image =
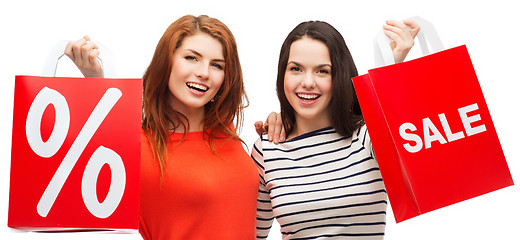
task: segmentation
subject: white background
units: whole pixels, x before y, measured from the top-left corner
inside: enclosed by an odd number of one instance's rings
[[[0,64],[1,96],[0,154],[0,239],[141,239],[138,234],[90,233],[30,233],[9,229],[7,223],[14,79],[15,75],[39,75],[47,54],[58,41],[77,39],[88,33],[94,41],[102,42],[115,55],[118,77],[141,77],[149,63],[157,43],[165,29],[176,19],[186,14],[206,14],[219,19],[229,26],[236,37],[250,104],[245,113],[245,123],[241,136],[250,147],[257,137],[253,127],[254,120],[264,120],[269,112],[278,110],[278,102],[275,93],[276,70],[280,46],[289,31],[302,21],[311,20],[324,20],[336,27],[343,35],[352,53],[361,75],[374,66],[372,40],[386,19],[403,19],[417,15],[434,22],[446,48],[466,44],[468,48],[514,180],[520,181],[520,151],[518,147],[520,90],[518,70],[520,66],[519,30],[520,18],[514,1],[423,1],[331,1],[327,0],[311,1],[245,1],[241,2],[213,1],[108,1],[36,1],[19,0],[0,3]],[[396,224],[390,209],[388,209],[386,239],[519,239],[520,191],[518,186],[513,186],[457,204]],[[68,60],[61,60],[57,76],[80,76]],[[269,239],[281,239],[276,225]]]

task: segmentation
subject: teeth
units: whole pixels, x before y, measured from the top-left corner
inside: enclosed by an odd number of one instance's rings
[[[191,88],[199,91],[205,92],[209,89],[206,86],[195,83],[187,83],[186,85]]]
[[[308,100],[312,100],[316,99],[321,95],[317,94],[305,94],[297,93],[297,96],[300,98]]]

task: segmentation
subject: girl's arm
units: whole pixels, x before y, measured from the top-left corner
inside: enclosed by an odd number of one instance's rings
[[[257,240],[262,240],[266,239],[272,226],[274,220],[274,216],[271,203],[270,196],[265,183],[264,174],[264,163],[262,143],[262,137],[260,137],[255,143],[252,151],[251,156],[257,165],[258,170],[260,179],[258,195],[257,202],[257,213],[256,230]]]
[[[95,43],[91,42],[89,36],[85,36],[77,41],[72,41],[67,44],[64,54],[68,56],[75,64],[81,72],[85,77],[96,77],[100,78],[104,77],[104,73],[101,65],[97,58],[100,52],[99,53],[98,47]]]

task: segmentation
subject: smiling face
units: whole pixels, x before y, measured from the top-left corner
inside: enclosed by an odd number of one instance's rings
[[[291,44],[287,67],[286,68],[284,78],[284,90],[286,98],[295,111],[296,127],[296,135],[300,134],[304,131],[314,130],[332,125],[331,124],[329,105],[332,95],[332,66],[328,48],[323,42],[306,37],[295,41]]]
[[[189,119],[194,115],[204,115],[204,106],[217,94],[224,79],[224,71],[225,63],[222,44],[219,41],[207,34],[199,32],[194,35],[184,38],[181,45],[173,52],[172,67],[168,86],[171,93],[169,100],[172,107],[177,111],[181,112]]]

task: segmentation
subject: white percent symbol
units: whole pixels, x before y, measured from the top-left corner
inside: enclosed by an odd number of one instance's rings
[[[84,203],[90,213],[99,218],[106,218],[114,212],[122,198],[126,183],[126,175],[124,165],[120,156],[111,149],[99,146],[90,158],[85,168],[82,179],[81,190]],[[61,147],[69,130],[70,118],[69,108],[65,97],[55,90],[45,87],[36,96],[28,112],[26,124],[26,136],[31,149],[38,155],[45,158],[52,157]],[[96,106],[83,126],[42,195],[37,205],[37,211],[40,216],[46,217],[54,203],[71,171],[94,134],[110,111],[123,94],[116,88],[110,88],[105,93]],[[104,164],[108,164],[112,175],[110,188],[104,201],[100,203],[97,198],[96,185],[99,173]],[[55,109],[55,125],[49,138],[45,143],[42,139],[40,127],[44,111],[51,103]]]

